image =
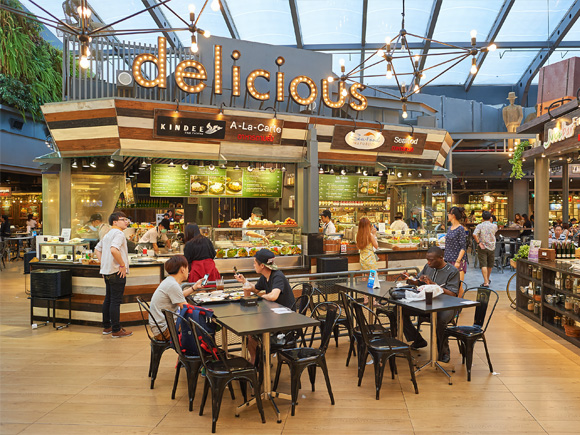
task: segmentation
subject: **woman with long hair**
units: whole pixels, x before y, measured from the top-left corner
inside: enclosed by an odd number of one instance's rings
[[[185,244],[184,249],[184,255],[188,261],[190,273],[189,274],[189,282],[196,282],[206,274],[209,275],[208,281],[215,281],[219,279],[220,275],[215,265],[214,259],[216,255],[215,249],[211,241],[200,233],[199,226],[195,223],[186,224],[184,231]]]
[[[371,223],[368,218],[364,217],[359,222],[357,235],[356,237],[357,245],[360,255],[360,265],[363,270],[377,270],[377,263],[376,256],[374,252],[374,249],[378,248],[378,244],[376,236],[376,228]]]
[[[463,281],[467,267],[466,258],[466,239],[467,241],[466,231],[462,224],[466,218],[464,208],[453,206],[448,213],[448,220],[451,224],[448,230],[445,240],[445,247],[444,260],[452,265],[460,271],[460,280]]]

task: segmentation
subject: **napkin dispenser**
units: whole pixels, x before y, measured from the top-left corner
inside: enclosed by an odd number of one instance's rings
[[[256,296],[249,296],[245,297],[242,297],[240,300],[240,304],[247,307],[250,306],[257,306],[258,304],[258,300],[261,299],[260,297]]]
[[[552,261],[556,259],[556,253],[555,249],[541,248],[540,248],[538,252],[538,259],[541,260],[546,260],[546,261],[550,260]]]

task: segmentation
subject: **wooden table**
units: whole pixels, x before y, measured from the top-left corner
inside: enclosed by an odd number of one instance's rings
[[[34,236],[19,236],[17,237],[7,237],[4,241],[11,242],[15,242],[17,249],[17,254],[16,258],[15,258],[10,261],[17,260],[20,258],[20,249],[23,241],[29,241],[34,239]]]
[[[217,322],[223,326],[223,332],[226,328],[243,338],[243,353],[245,353],[244,339],[251,335],[262,334],[263,350],[263,390],[261,394],[262,400],[269,399],[277,415],[277,422],[281,423],[281,414],[273,399],[279,397],[283,399],[292,400],[290,395],[272,391],[270,367],[271,363],[270,346],[270,332],[284,332],[302,328],[314,327],[319,325],[319,321],[292,311],[284,314],[278,314],[271,310],[275,308],[283,308],[283,306],[274,302],[260,300],[257,306],[251,307],[244,307],[239,303],[217,304],[211,306]],[[239,406],[235,411],[238,417],[241,409],[255,404],[255,398]],[[227,343],[227,340],[222,340],[222,343]]]
[[[444,294],[440,295],[434,299],[432,305],[427,305],[425,300],[421,301],[409,302],[402,300],[389,299],[388,291],[394,286],[394,282],[380,282],[380,288],[374,289],[367,287],[366,282],[360,282],[353,285],[341,284],[336,284],[348,291],[354,291],[372,297],[378,297],[386,299],[397,306],[397,339],[404,342],[403,325],[403,308],[421,314],[429,314],[431,322],[431,340],[429,360],[415,371],[418,372],[429,365],[432,367],[440,369],[449,379],[449,384],[451,385],[451,376],[438,362],[438,358],[437,335],[436,331],[437,323],[437,313],[443,311],[478,306],[479,302],[473,301]]]

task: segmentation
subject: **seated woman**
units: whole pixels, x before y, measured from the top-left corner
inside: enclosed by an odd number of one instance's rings
[[[197,224],[193,223],[186,225],[184,233],[185,237],[184,255],[190,267],[189,278],[189,282],[195,282],[208,273],[208,281],[215,281],[220,279],[220,274],[215,265],[214,259],[216,255],[215,249],[211,241],[206,237],[201,234]]]
[[[187,280],[189,274],[187,261],[185,257],[181,255],[177,255],[172,257],[165,263],[164,267],[169,276],[163,280],[155,291],[150,302],[150,309],[152,316],[149,320],[149,324],[152,330],[156,340],[169,340],[170,336],[162,309],[176,312],[187,303],[185,297],[202,288],[200,279],[193,286],[182,290],[181,283]]]

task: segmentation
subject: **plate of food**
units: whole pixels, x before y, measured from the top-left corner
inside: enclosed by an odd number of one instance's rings
[[[191,188],[191,193],[195,193],[197,194],[204,193],[208,188],[207,184],[204,183],[199,181],[192,181],[191,183],[190,190]]]
[[[222,258],[226,257],[226,250],[224,249],[218,249],[216,253],[216,258]]]
[[[231,192],[236,193],[240,193],[242,190],[242,183],[239,181],[231,181],[226,183],[227,189]]]
[[[359,192],[363,194],[367,194],[368,192],[368,188],[366,187],[361,187],[359,190]]]
[[[219,195],[224,193],[225,191],[225,184],[220,182],[215,182],[209,186],[209,193],[213,195]]]

